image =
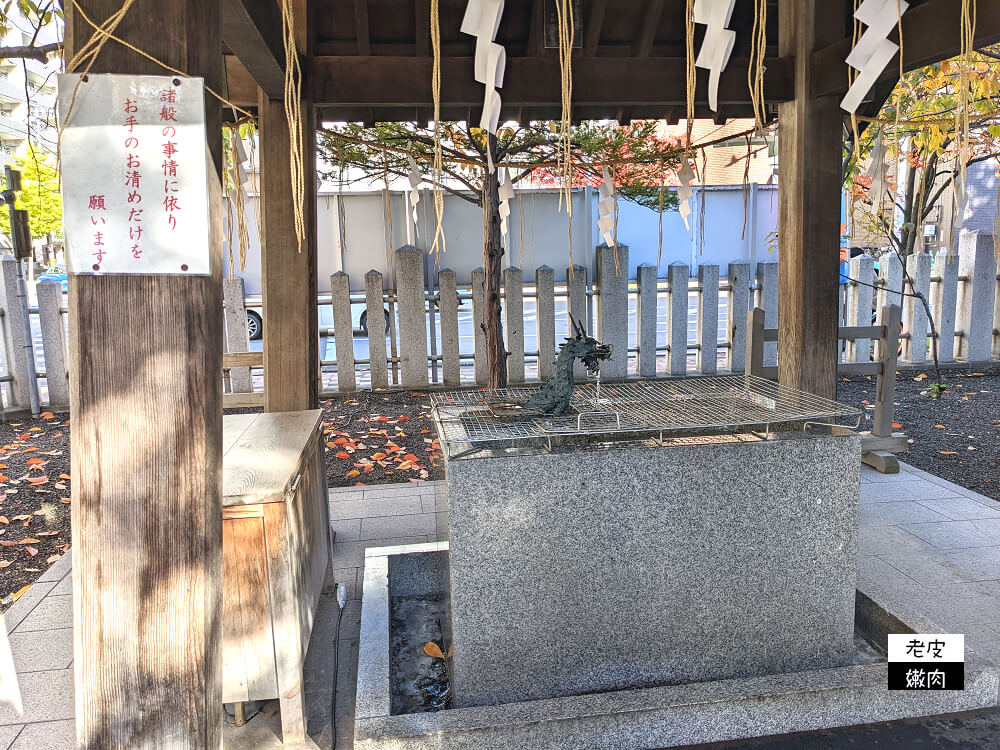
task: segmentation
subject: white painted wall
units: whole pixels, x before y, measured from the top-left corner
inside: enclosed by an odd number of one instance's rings
[[[342,269],[350,275],[352,290],[363,290],[363,275],[372,268],[383,272],[387,286],[393,286],[391,249],[410,243],[429,251],[435,226],[432,194],[425,190],[417,207],[416,227],[410,218],[405,193],[391,192],[391,229],[383,191],[320,193],[317,209],[318,251],[318,291],[329,291],[329,275]],[[686,262],[693,268],[700,263],[718,263],[724,275],[729,262],[775,261],[776,253],[767,251],[769,234],[777,229],[777,186],[752,185],[747,198],[747,227],[744,233],[744,192],[740,186],[706,188],[703,212],[700,189],[695,191],[688,231],[677,211],[663,212],[663,243],[659,275],[666,276],[666,267],[674,261]],[[512,202],[505,264],[523,266],[527,284],[533,281],[534,269],[544,264],[554,268],[557,282],[564,281],[569,260],[570,235],[567,212],[559,209],[559,193],[553,190],[523,190]],[[482,265],[482,213],[478,206],[451,195],[446,195],[443,222],[446,250],[440,258],[440,267],[455,270],[460,285],[469,284],[472,270]],[[624,200],[619,203],[618,241],[630,247],[629,277],[634,278],[637,264],[657,262],[659,213]],[[572,262],[588,267],[588,279],[593,279],[594,247],[598,241],[596,191],[588,188],[573,192]],[[254,206],[248,205],[246,215],[251,243],[245,270],[236,274],[244,278],[247,295],[260,295],[260,253]],[[702,242],[700,217],[704,212],[704,236]],[[434,260],[428,263],[429,274],[434,274]]]

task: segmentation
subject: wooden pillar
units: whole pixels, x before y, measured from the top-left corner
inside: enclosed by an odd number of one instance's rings
[[[317,282],[315,217],[315,162],[313,109],[307,102],[303,103],[306,196],[305,203],[306,237],[300,250],[295,231],[290,170],[289,132],[283,101],[269,99],[259,90],[258,106],[260,143],[261,219],[263,232],[262,263],[264,380],[265,384],[265,411],[287,411],[315,408],[317,400],[318,366],[318,324],[316,300]]]
[[[211,277],[115,275],[69,277],[71,431],[73,488],[72,519],[75,703],[77,747],[96,750],[221,747],[221,418],[222,295],[221,290],[221,129],[219,101],[205,95],[208,148],[214,162],[209,171],[213,234],[203,239],[213,255]],[[176,68],[204,78],[207,86],[224,91],[218,4],[194,0],[136,0],[114,34]],[[116,42],[107,42],[89,73],[165,74],[160,67]],[[69,2],[66,6],[66,60],[88,40],[93,30]],[[121,0],[77,0],[86,14],[99,23],[121,8]]]
[[[843,114],[839,107],[839,95],[816,97],[811,95],[811,51],[837,41],[845,35],[845,0],[779,0],[779,55],[793,56],[796,99],[779,104],[779,264],[778,357],[780,383],[832,399],[836,393],[839,243]]]

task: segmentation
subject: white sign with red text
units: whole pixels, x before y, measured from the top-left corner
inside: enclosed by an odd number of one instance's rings
[[[203,79],[102,74],[64,74],[59,76],[58,107],[61,132],[61,172],[68,273],[210,275],[209,216],[206,162],[206,140]]]

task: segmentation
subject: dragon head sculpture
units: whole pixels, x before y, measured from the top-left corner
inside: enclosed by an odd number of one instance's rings
[[[595,375],[599,372],[600,364],[611,355],[613,350],[610,345],[602,344],[593,337],[587,334],[582,325],[574,321],[571,316],[570,321],[575,336],[567,338],[560,351],[560,355],[564,354],[575,359],[580,359],[591,374]]]

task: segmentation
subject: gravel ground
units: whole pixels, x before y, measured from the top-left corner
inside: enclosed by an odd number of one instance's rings
[[[45,411],[40,418],[0,424],[0,550],[0,612],[4,611],[53,562],[70,547],[69,419]]]
[[[936,379],[933,369],[919,371],[899,371],[897,382],[894,417],[897,431],[905,433],[911,442],[909,451],[899,455],[900,459],[918,468],[1000,501],[1000,370],[994,369],[978,372],[963,370],[943,370],[942,374],[947,390],[936,400],[931,397],[930,384]],[[862,428],[870,428],[875,396],[875,377],[870,377],[842,378],[838,385],[838,400],[863,407],[866,412]]]

